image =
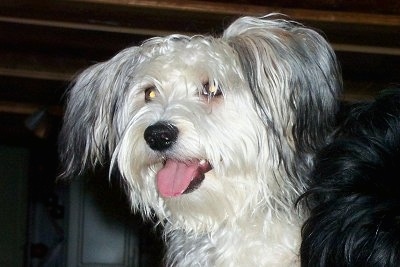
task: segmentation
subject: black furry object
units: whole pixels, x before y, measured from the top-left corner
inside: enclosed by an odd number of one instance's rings
[[[383,93],[373,102],[353,105],[346,109],[347,115],[342,117],[341,128],[335,141],[321,151],[317,157],[316,167],[313,176],[313,184],[303,197],[307,202],[311,210],[309,218],[304,225],[302,231],[301,260],[302,266],[400,266],[400,134],[400,90],[390,90]]]

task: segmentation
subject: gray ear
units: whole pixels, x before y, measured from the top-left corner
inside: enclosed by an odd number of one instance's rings
[[[59,150],[60,158],[63,170],[61,177],[69,177],[73,175],[78,175],[88,168],[93,167],[98,163],[102,164],[109,155],[115,144],[118,134],[113,125],[114,117],[117,111],[120,101],[127,90],[126,85],[126,80],[133,71],[137,57],[136,46],[121,52],[107,62],[97,64],[87,69],[77,77],[70,90],[68,95],[63,124],[59,137]]]
[[[334,116],[337,111],[339,98],[342,88],[341,72],[332,48],[320,34],[297,23],[279,19],[273,20],[269,18],[260,19],[248,17],[244,17],[234,22],[225,32],[223,37],[236,52],[245,75],[251,88],[252,93],[261,113],[260,115],[270,131],[274,131],[278,141],[282,142],[281,137],[285,135],[284,130],[292,123],[292,134],[298,151],[310,152],[324,144],[329,133],[332,129],[334,121]]]

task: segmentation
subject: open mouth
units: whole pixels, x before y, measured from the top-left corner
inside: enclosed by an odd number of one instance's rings
[[[212,169],[212,165],[208,161],[204,159],[200,160],[192,160],[185,162],[172,159],[167,159],[163,167],[157,174],[157,185],[159,193],[163,197],[175,197],[184,194],[192,192],[198,188],[201,184],[205,177],[205,173],[206,173]]]

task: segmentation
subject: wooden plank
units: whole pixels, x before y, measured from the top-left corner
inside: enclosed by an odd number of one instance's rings
[[[24,115],[30,115],[39,110],[43,108],[43,105],[39,105],[34,103],[8,102],[10,101],[0,101],[0,113],[8,113]],[[61,107],[57,105],[52,105],[54,106],[47,106],[45,107],[49,113],[50,114],[58,116],[61,116],[63,112]]]
[[[205,13],[211,17],[215,14],[220,14],[237,16],[248,15],[257,15],[259,16],[274,12],[285,14],[296,20],[332,22],[337,23],[348,23],[372,25],[400,26],[400,16],[394,15],[368,13],[352,12],[347,12],[290,8],[279,8],[279,7],[244,4],[203,1],[181,1],[177,0],[173,1],[165,0],[152,1],[144,0],[68,0],[72,2],[84,2],[98,4],[98,3],[131,7],[138,7],[155,9],[162,10],[171,10],[183,12],[196,12]]]
[[[342,52],[352,52],[368,54],[376,54],[387,55],[400,56],[400,47],[381,47],[377,46],[359,45],[348,44],[332,43],[334,50]]]
[[[0,67],[0,75],[5,76],[14,77],[27,78],[42,79],[46,80],[63,81],[71,81],[73,74],[71,73],[58,72],[57,70],[52,71],[48,71],[34,70],[34,68],[41,67],[40,65],[35,65],[37,66],[32,66],[32,69],[12,68],[10,68]]]
[[[99,24],[99,22],[96,24],[92,24],[81,22],[73,22],[67,21],[53,20],[26,18],[16,17],[0,16],[0,22],[20,24],[30,25],[35,26],[42,26],[56,28],[74,29],[81,30],[91,31],[108,32],[121,33],[137,35],[152,36],[162,36],[167,35],[172,32],[164,30],[159,30],[148,28],[133,28],[128,26],[108,25]]]

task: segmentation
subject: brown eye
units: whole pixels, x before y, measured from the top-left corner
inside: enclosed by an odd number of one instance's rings
[[[158,93],[156,88],[153,86],[151,87],[150,87],[146,89],[145,90],[145,101],[147,102],[151,101],[156,97]]]
[[[215,82],[210,83],[208,82],[207,82],[203,84],[203,93],[202,91],[203,96],[210,97],[216,97],[222,95],[222,92],[219,87]]]

